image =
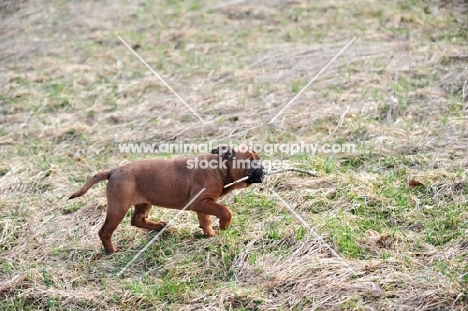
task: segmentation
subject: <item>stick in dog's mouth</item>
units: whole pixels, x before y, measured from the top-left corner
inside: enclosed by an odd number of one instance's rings
[[[256,176],[254,177],[256,181],[252,181],[251,183],[262,183],[266,175],[271,175],[285,172],[290,171],[292,171],[306,174],[313,177],[317,177],[318,175],[315,171],[303,170],[302,169],[288,168],[289,169],[284,169],[272,171],[269,172],[265,170],[264,169],[260,176]],[[253,177],[247,173],[247,175],[240,179],[228,184],[223,187],[227,188],[238,183],[248,180]],[[257,171],[254,171],[253,174],[256,174]],[[262,179],[259,182],[258,179]]]
[[[315,171],[305,170],[293,168],[286,168],[288,169],[274,170],[276,171],[266,172],[265,175],[271,175],[279,173],[287,172],[288,171],[292,171],[302,173],[309,175],[313,177],[318,177],[318,175]]]

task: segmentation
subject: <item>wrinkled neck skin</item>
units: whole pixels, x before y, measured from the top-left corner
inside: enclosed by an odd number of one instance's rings
[[[223,186],[236,181],[244,177],[248,169],[232,169],[232,160],[228,160],[226,163],[227,168],[218,170],[220,176],[223,181]],[[222,194],[221,192],[221,197],[226,195],[234,190],[246,188],[252,184],[244,182],[239,183],[223,189]]]

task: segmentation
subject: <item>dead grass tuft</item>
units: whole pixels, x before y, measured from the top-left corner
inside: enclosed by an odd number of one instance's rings
[[[224,310],[228,309],[427,310],[465,310],[467,306],[467,153],[466,16],[467,5],[462,1],[403,2],[337,1],[310,3],[303,1],[187,1],[174,4],[146,1],[52,1],[46,6],[39,0],[0,3],[0,123],[0,309],[99,309]],[[143,154],[122,153],[117,144],[124,142],[173,143],[206,141],[272,143],[357,143],[358,153],[276,154],[269,158],[289,160],[292,166],[318,171],[319,178],[308,178],[292,173],[270,176],[266,183],[221,199],[235,214],[232,228],[209,240],[202,237],[194,214],[184,213],[167,235],[163,235],[118,279],[116,275],[155,234],[131,227],[128,214],[113,237],[125,252],[110,256],[103,254],[97,233],[105,216],[104,182],[75,202],[65,199],[92,174],[142,158],[173,157],[173,153]],[[120,35],[209,123],[204,126],[119,42]],[[266,125],[353,36],[359,39],[271,125]],[[320,240],[268,190],[273,189],[320,235]],[[172,210],[153,209],[150,218],[168,220],[176,214]]]

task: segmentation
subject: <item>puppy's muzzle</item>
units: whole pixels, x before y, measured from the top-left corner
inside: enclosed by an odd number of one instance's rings
[[[243,177],[250,177],[244,182],[249,183],[261,183],[264,181],[265,177],[265,169],[261,163],[261,162],[257,160],[254,160],[250,162],[250,168]]]

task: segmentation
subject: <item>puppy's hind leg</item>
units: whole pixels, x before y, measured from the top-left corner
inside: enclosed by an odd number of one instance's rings
[[[154,230],[158,231],[163,229],[166,225],[168,223],[161,221],[163,222],[155,222],[147,219],[147,214],[151,208],[151,206],[152,205],[143,203],[144,204],[136,204],[135,207],[131,220],[131,225],[134,226],[150,230]]]
[[[114,231],[121,222],[125,216],[127,212],[130,207],[130,202],[125,199],[125,195],[114,195],[118,191],[110,191],[108,186],[107,197],[108,201],[107,208],[107,213],[106,218],[103,225],[99,231],[99,236],[104,247],[107,253],[115,253],[119,251],[112,243],[111,239]]]

